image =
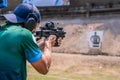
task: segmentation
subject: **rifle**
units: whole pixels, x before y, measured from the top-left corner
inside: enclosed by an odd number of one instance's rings
[[[59,47],[58,42],[58,38],[61,37],[63,39],[65,37],[66,31],[65,33],[62,27],[57,27],[56,29],[53,22],[48,22],[44,25],[46,26],[40,27],[40,30],[38,31],[36,31],[36,36],[38,37],[37,40],[41,39],[43,37],[47,38],[48,37],[51,35],[56,35],[57,39],[56,37],[56,41],[54,47]]]

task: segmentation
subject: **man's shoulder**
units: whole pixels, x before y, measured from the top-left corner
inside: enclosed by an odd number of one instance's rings
[[[30,33],[32,32],[27,29],[21,26],[17,25],[13,25],[9,27],[9,30],[14,31],[20,33],[25,33],[28,34],[26,33],[32,34]]]
[[[18,25],[13,25],[9,26],[6,26],[6,29],[3,30],[6,30],[6,34],[11,34],[11,36],[14,35],[12,36],[17,36],[21,37],[24,36],[22,37],[28,36],[32,36],[32,32],[25,28]]]

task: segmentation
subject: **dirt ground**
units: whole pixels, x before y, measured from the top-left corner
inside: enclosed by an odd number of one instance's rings
[[[78,54],[58,53],[53,53],[52,56],[53,56],[52,59],[52,64],[50,68],[49,73],[47,75],[43,76],[39,74],[29,65],[28,66],[28,79],[26,80],[39,80],[37,79],[42,80],[102,80],[100,79],[105,80],[119,80],[120,78],[120,63],[119,65],[120,61],[120,57],[112,56],[104,56],[100,55],[96,56],[91,55],[93,56],[85,55]]]
[[[77,54],[69,54],[65,53],[67,54],[59,53],[53,53],[53,61],[51,69],[58,69],[62,71],[67,70],[65,69],[70,69],[70,67],[75,67],[74,71],[75,70],[77,70],[72,72],[73,74],[79,72],[77,73],[81,73],[85,70],[82,69],[88,69],[88,67],[93,67],[91,66],[98,68],[96,69],[109,68],[116,68],[114,67],[119,68],[120,66],[120,57],[106,56],[100,56],[102,55],[96,56],[83,55]],[[117,70],[119,70],[118,68]],[[87,71],[86,73],[88,73]]]

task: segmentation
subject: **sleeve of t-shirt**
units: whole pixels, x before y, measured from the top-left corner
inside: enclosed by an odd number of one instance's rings
[[[29,63],[30,61],[30,63],[38,61],[42,56],[42,53],[35,41],[34,39],[34,35],[33,37],[32,33],[28,32],[24,34],[22,45],[24,49],[25,56]]]

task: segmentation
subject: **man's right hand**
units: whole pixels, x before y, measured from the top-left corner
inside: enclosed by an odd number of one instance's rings
[[[47,39],[44,37],[43,37],[39,40],[37,42],[38,45],[41,50],[44,51],[45,46],[46,47],[50,49],[54,46],[56,38],[56,36],[54,35],[50,35]]]

